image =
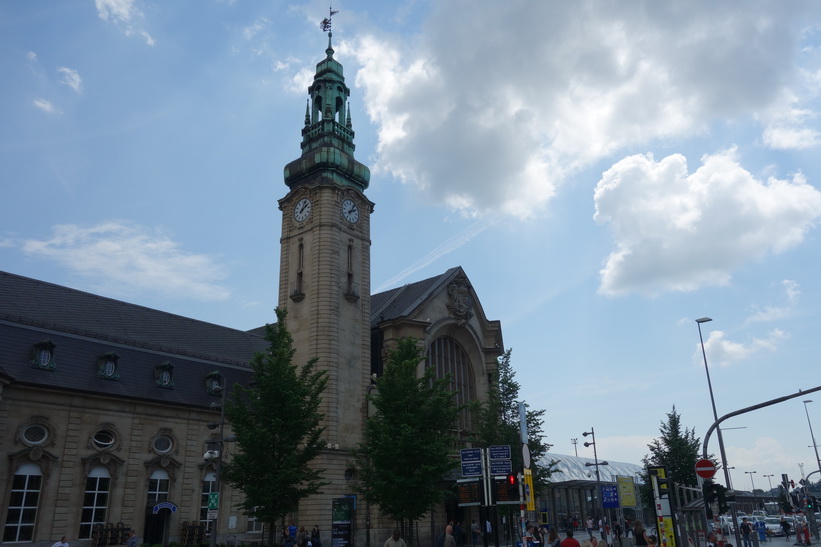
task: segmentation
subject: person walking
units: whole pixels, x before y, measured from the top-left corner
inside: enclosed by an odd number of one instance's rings
[[[126,544],[127,547],[138,547],[138,539],[135,534],[134,530],[129,530],[128,537]]]
[[[782,514],[780,523],[781,527],[784,532],[786,542],[787,541],[789,541],[791,532],[789,520],[788,522],[785,517]]]
[[[319,524],[315,525],[311,531],[311,547],[321,547],[321,535],[320,530],[318,525]]]
[[[392,535],[384,542],[384,547],[407,547],[405,542],[400,536],[400,530],[397,528],[395,528]]]
[[[751,535],[752,533],[752,526],[748,521],[747,517],[743,517],[742,522],[740,526],[740,530],[742,535],[742,539],[743,547],[752,547],[752,539]]]
[[[581,547],[580,543],[573,536],[573,530],[566,530],[566,538],[561,542],[560,547]]]
[[[475,546],[480,542],[481,535],[481,529],[479,524],[473,519],[471,526],[472,541],[472,545]]]

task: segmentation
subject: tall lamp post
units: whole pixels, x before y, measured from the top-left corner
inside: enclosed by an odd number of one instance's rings
[[[217,493],[218,508],[222,501],[220,499],[222,463],[224,446],[224,442],[236,442],[236,436],[232,435],[226,438],[224,435],[225,425],[225,404],[226,384],[214,385],[211,389],[211,394],[220,394],[220,402],[211,402],[210,407],[213,409],[220,408],[220,418],[219,422],[211,422],[207,424],[208,429],[219,429],[219,438],[208,442],[211,444],[216,444],[218,450],[209,450],[204,454],[205,460],[215,459],[215,477],[214,486],[212,493]],[[217,538],[219,516],[211,521],[211,531],[209,541],[209,547],[216,547],[218,543]]]
[[[592,426],[590,432],[583,432],[583,437],[591,436],[592,441],[583,443],[585,447],[593,446],[594,452],[594,463],[586,462],[585,467],[595,466],[596,485],[595,487],[596,505],[599,512],[598,518],[602,518],[604,512],[603,503],[601,498],[600,475],[599,466],[605,466],[610,464],[606,461],[598,462],[594,429]]]
[[[754,491],[755,489],[753,477],[753,473],[754,474],[758,472],[754,470],[755,471],[745,471],[744,473],[749,475],[750,477],[752,489],[751,492],[753,495],[754,505],[757,506],[756,499],[756,495]]]
[[[706,355],[701,326],[704,323],[713,321],[708,317],[703,317],[695,320],[698,326],[698,330],[709,391],[714,419],[714,423],[718,424],[718,418]],[[728,488],[731,488],[731,482],[723,440],[721,427],[717,427],[717,434],[722,465],[726,483]],[[731,517],[736,533],[736,538],[737,546],[741,544],[738,528],[736,514],[734,507],[731,507]]]
[[[811,400],[804,400],[803,402],[805,409],[806,414],[811,435],[812,443],[815,452],[816,460],[817,465],[821,474],[821,459],[819,459],[818,447],[814,437],[814,435],[807,407],[807,404],[814,402]],[[807,520],[809,520],[811,525],[815,525],[813,528],[814,535],[817,541],[819,538],[819,532],[817,523],[817,519],[811,518]]]
[[[772,490],[771,477],[775,476],[773,475],[775,474],[763,474],[763,477],[766,477],[768,480],[770,492]]]

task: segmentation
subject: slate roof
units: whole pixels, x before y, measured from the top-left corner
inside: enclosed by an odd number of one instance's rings
[[[255,352],[267,349],[267,342],[258,335],[181,316],[5,272],[0,272],[0,319],[28,325],[117,343],[231,364],[245,364]]]
[[[448,270],[443,274],[376,294],[371,296],[371,324],[372,328],[384,321],[388,321],[405,317],[414,311],[421,304],[460,273],[464,274],[462,267],[455,267]]]
[[[247,384],[253,375],[247,363],[255,353],[267,349],[267,342],[260,336],[4,272],[0,272],[0,363],[1,379],[9,383],[155,401],[163,403],[203,407],[216,400],[206,389],[207,374],[219,371],[229,386],[235,383]],[[54,353],[57,366],[54,370],[43,370],[31,365],[34,344],[50,340],[56,345]],[[106,380],[97,375],[97,365],[101,356],[114,351],[119,357],[119,380]],[[173,390],[156,386],[156,367],[170,362],[173,366]]]

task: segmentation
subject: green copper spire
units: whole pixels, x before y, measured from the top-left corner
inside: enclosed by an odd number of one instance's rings
[[[369,169],[354,158],[354,132],[352,128],[348,101],[351,91],[345,84],[342,65],[333,58],[331,21],[328,17],[321,24],[322,29],[328,32],[328,45],[325,58],[317,64],[313,83],[308,89],[309,99],[305,117],[305,124],[302,130],[301,157],[287,165],[284,171],[285,183],[291,188],[302,185],[314,185],[328,182],[344,186],[353,186],[361,191],[368,187],[370,174]],[[331,10],[331,16],[336,12]]]

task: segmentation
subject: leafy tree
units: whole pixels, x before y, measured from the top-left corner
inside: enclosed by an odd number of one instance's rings
[[[266,338],[270,345],[268,352],[256,354],[250,363],[254,373],[254,383],[249,387],[236,385],[225,405],[225,416],[236,436],[237,452],[222,468],[222,478],[243,492],[245,499],[240,505],[245,512],[270,525],[272,531],[276,522],[295,509],[302,498],[318,493],[326,483],[322,481],[321,471],[309,465],[326,445],[321,437],[325,427],[319,426],[324,416],[318,409],[327,383],[327,371],[316,370],[316,358],[299,367],[293,363],[294,351],[292,338],[286,328],[286,311],[277,308],[277,324],[266,326]]]
[[[511,362],[512,349],[508,349],[498,360],[496,382],[491,385],[488,400],[474,404],[474,413],[476,420],[474,443],[479,446],[511,445],[512,464],[515,471],[523,468],[521,445],[519,410],[519,395],[520,385],[515,379],[515,374]],[[534,489],[538,492],[544,488],[555,464],[542,465],[538,464],[551,446],[543,441],[543,418],[545,410],[526,410],[526,421],[528,429],[528,445],[531,456],[531,468],[533,473]]]
[[[661,437],[652,441],[648,446],[650,454],[641,459],[645,467],[644,480],[645,485],[641,490],[642,497],[648,506],[653,506],[652,494],[649,477],[646,468],[653,466],[662,466],[666,467],[669,479],[677,484],[692,485],[698,484],[695,472],[695,463],[700,457],[700,450],[701,440],[695,436],[694,429],[682,429],[680,416],[673,405],[671,412],[667,414],[667,421],[661,423],[660,428]]]
[[[452,429],[460,410],[455,401],[454,392],[447,389],[448,379],[436,379],[433,368],[426,368],[422,377],[417,377],[416,370],[423,357],[414,339],[407,338],[399,341],[397,348],[390,352],[382,376],[376,380],[376,389],[368,397],[376,412],[366,422],[363,441],[355,452],[359,492],[371,503],[377,504],[383,512],[402,524],[419,519],[436,503],[442,501],[449,492],[442,480],[444,475],[454,468]]]

